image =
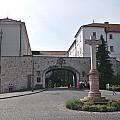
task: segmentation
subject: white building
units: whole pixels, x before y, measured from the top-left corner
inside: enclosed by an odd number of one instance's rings
[[[26,28],[25,23],[20,21],[14,20],[7,18],[3,19],[0,19],[0,38],[2,39],[1,44],[1,55],[4,56],[17,56],[30,55],[32,54],[29,42],[29,40]]]
[[[96,39],[100,39],[100,37],[102,34],[104,38],[107,43],[108,47],[108,51],[109,50],[111,54],[110,53],[110,57],[116,57],[117,60],[120,60],[120,24],[110,24],[107,22],[103,23],[94,23],[81,26],[77,32],[75,36],[75,39],[73,43],[70,47],[68,51],[68,52],[69,57],[90,57],[90,46],[86,44],[85,44],[84,40],[90,38],[90,35],[95,35],[96,37]]]

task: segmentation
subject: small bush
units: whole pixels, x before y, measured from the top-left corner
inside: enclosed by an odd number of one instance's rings
[[[99,111],[98,107],[95,105],[91,105],[93,106],[89,106],[89,111],[94,112],[95,112]]]
[[[83,105],[82,108],[83,111],[89,111],[89,105]]]
[[[74,110],[80,110],[82,107],[84,103],[80,100],[79,99],[75,100],[77,99],[75,99],[67,101],[65,105],[66,105],[67,108]]]
[[[110,106],[107,106],[107,112],[113,112],[113,111]]]
[[[65,103],[66,108],[71,109],[72,109],[71,104],[72,104],[72,100],[70,100]]]
[[[107,106],[105,105],[99,105],[98,110],[101,112],[107,112]]]
[[[111,112],[118,111],[116,107],[109,107],[111,108]]]
[[[120,85],[112,85],[111,89],[116,91],[120,91]]]
[[[120,110],[120,102],[118,101],[119,102],[115,101],[117,102],[112,102],[111,105],[111,107],[115,107],[117,109],[115,110]]]
[[[120,105],[116,102],[112,102],[111,105],[113,107],[118,107]]]
[[[84,105],[90,105],[88,106],[95,105],[95,103],[93,102],[84,102]]]

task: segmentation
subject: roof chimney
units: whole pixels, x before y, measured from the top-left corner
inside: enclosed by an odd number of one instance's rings
[[[104,22],[104,24],[109,24],[109,22]]]

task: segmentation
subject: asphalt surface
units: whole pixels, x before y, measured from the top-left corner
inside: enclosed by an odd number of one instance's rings
[[[76,90],[58,89],[52,89],[50,90],[45,91],[41,92],[36,92],[35,94],[27,95],[24,94],[24,96],[14,97],[4,99],[0,99],[0,120],[120,120],[120,112],[101,113],[99,112],[89,112],[75,111],[66,109],[64,104],[66,100],[68,100],[74,98],[82,98],[85,96],[87,96],[88,91],[86,90],[80,91]],[[116,93],[118,94],[114,96],[112,95],[112,91],[100,91],[102,92],[102,96],[105,96],[110,99],[120,99],[120,92]],[[12,96],[12,94],[17,95],[17,94],[21,95],[19,94],[21,93],[13,93],[10,95]],[[33,93],[29,91],[28,93]]]

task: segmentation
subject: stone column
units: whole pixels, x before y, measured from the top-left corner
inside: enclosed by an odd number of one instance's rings
[[[97,40],[96,41],[95,36],[91,36],[90,39],[86,40],[85,39],[85,44],[89,44],[90,45],[91,53],[91,69],[89,73],[89,78],[90,86],[90,90],[87,97],[84,97],[84,100],[98,102],[102,102],[106,100],[102,98],[101,95],[100,91],[99,90],[99,74],[96,68],[96,45],[98,45],[102,44],[101,41],[102,40]]]
[[[101,98],[101,94],[99,90],[99,75],[97,70],[95,69],[91,69],[89,73],[90,89],[90,90],[87,97],[85,97],[86,100],[99,101]]]

